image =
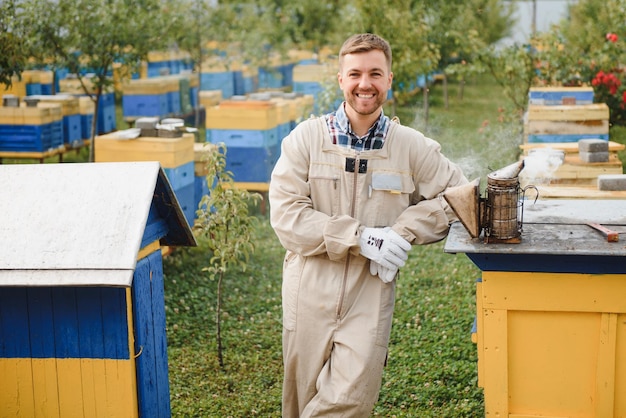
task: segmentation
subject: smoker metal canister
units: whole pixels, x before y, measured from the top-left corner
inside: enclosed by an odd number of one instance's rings
[[[501,240],[506,240],[518,238],[521,234],[521,206],[519,174],[525,164],[521,163],[516,163],[495,172],[487,176],[487,218],[488,222],[486,235],[494,239]]]
[[[488,228],[487,235],[496,239],[505,240],[519,237],[521,233],[521,224],[519,215],[521,207],[521,203],[519,195],[519,181],[516,177],[515,179],[489,179],[487,188]]]

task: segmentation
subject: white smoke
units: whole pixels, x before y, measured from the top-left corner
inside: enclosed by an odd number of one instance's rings
[[[547,147],[545,148],[538,148],[530,150],[528,154],[524,159],[524,168],[520,174],[520,178],[525,182],[537,185],[541,184],[548,185],[555,177],[555,173],[563,163],[564,159],[564,151]]]

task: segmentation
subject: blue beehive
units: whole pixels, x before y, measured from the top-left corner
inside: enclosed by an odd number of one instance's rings
[[[0,166],[0,209],[3,214],[0,238],[0,401],[2,416],[75,416],[78,410],[80,416],[133,417],[167,417],[171,416],[168,376],[161,246],[195,245],[195,240],[165,174],[157,162],[12,165]]]
[[[79,106],[79,99],[73,95],[67,94],[57,94],[55,95],[38,95],[28,96],[24,98],[25,101],[30,100],[38,101],[44,103],[49,103],[61,105],[62,114],[63,134],[63,144],[74,144],[82,140],[82,135],[81,120]]]
[[[235,83],[232,71],[225,71],[221,72],[204,72],[200,74],[200,90],[204,91],[211,90],[222,90],[222,98],[231,98],[235,93]]]
[[[99,99],[97,118],[97,134],[103,134],[117,130],[115,103],[115,92],[109,92],[107,93],[102,93]]]
[[[41,106],[0,107],[0,151],[30,152],[45,152],[53,149],[57,149],[63,145],[63,123],[61,106],[56,104]]]

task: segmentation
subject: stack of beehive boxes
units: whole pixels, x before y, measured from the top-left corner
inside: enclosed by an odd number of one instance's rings
[[[56,104],[61,105],[63,126],[63,141],[65,146],[70,148],[78,146],[81,144],[83,137],[82,126],[79,102],[79,98],[73,95],[60,93],[53,95],[39,95],[27,96],[24,100],[32,100],[44,103]]]
[[[224,60],[218,57],[211,57],[203,62],[201,65],[200,80],[200,91],[221,90],[223,98],[231,98],[235,93],[235,77],[233,72]]]
[[[96,162],[159,161],[171,185],[189,225],[193,225],[196,212],[194,182],[194,150],[195,134],[191,133],[168,129],[158,124],[158,118],[142,118],[137,120],[137,124],[146,120],[155,128],[151,129],[139,128],[140,134],[133,130],[123,130],[96,137],[94,149]]]
[[[101,93],[99,100],[96,118],[96,134],[103,134],[111,132],[117,129],[115,102],[115,94],[112,88]],[[75,96],[82,97],[86,95],[85,91],[79,80],[73,76],[67,76],[59,81],[59,92],[64,93],[71,94]],[[83,80],[87,88],[87,93],[91,95],[96,94],[95,89],[89,77],[84,77]]]
[[[223,143],[227,146],[226,163],[226,169],[232,172],[235,182],[242,183],[265,183],[269,182],[271,172],[278,156],[280,147],[278,135],[279,115],[279,106],[271,100],[254,100],[243,97],[237,100],[224,100],[218,105],[206,109],[206,141],[215,144]]]
[[[123,117],[128,118],[151,117],[166,117],[173,106],[170,102],[172,86],[164,77],[152,77],[150,78],[130,80],[122,84],[123,93],[122,102]]]
[[[524,127],[526,143],[551,143],[576,142],[581,139],[601,139],[608,140],[609,130],[609,110],[607,105],[603,103],[593,103],[594,93],[592,87],[548,87],[544,88],[531,88],[529,94],[529,104]]]
[[[79,107],[81,127],[81,135],[83,140],[91,140],[92,126],[93,120],[95,113],[95,103],[90,97],[86,96],[79,96]]]
[[[524,185],[532,183],[540,187],[540,197],[588,197],[596,195],[598,177],[604,175],[619,174],[623,172],[622,164],[617,155],[618,151],[624,149],[624,145],[609,141],[609,109],[605,103],[593,103],[594,94],[592,87],[549,87],[545,88],[532,88],[529,93],[529,104],[524,123],[524,143],[521,148],[528,167],[520,173],[520,182]],[[541,180],[535,177],[531,168],[557,154],[561,154],[560,163],[551,168],[549,173],[544,172]],[[601,159],[596,158],[598,154],[589,154],[586,143],[607,142],[601,149],[606,150]]]
[[[21,73],[21,78],[16,76],[12,77],[10,86],[0,83],[0,90],[2,94],[18,96],[21,99],[29,95],[48,94],[46,92],[51,90],[51,79],[53,75],[51,71],[39,70],[26,70]]]
[[[0,107],[0,152],[26,152],[41,153],[57,149],[63,146],[63,117],[61,105],[57,104],[41,104],[37,106],[28,106],[24,103],[20,103],[16,96],[15,101],[9,105]]]
[[[322,62],[303,62],[294,66],[293,71],[293,91],[301,94],[314,96],[314,105],[313,112],[318,113],[322,113],[334,110],[335,103],[322,104],[322,95],[325,90],[330,89],[338,89],[336,77],[336,69],[330,64]]]
[[[207,176],[208,172],[207,165],[208,154],[215,149],[215,145],[207,142],[201,143],[197,141],[194,145],[194,194],[195,208],[200,209],[200,202],[203,196],[207,195],[209,192]]]

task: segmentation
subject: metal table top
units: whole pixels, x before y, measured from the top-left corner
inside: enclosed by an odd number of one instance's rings
[[[534,205],[532,201],[524,201],[523,226],[520,243],[513,244],[495,243],[485,243],[483,237],[472,238],[460,222],[456,222],[452,225],[443,250],[448,253],[489,254],[568,255],[617,257],[626,255],[626,200],[538,200]],[[608,242],[607,237],[586,224],[588,222],[598,223],[621,234],[618,242]]]

